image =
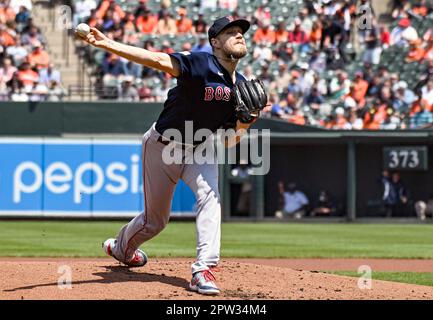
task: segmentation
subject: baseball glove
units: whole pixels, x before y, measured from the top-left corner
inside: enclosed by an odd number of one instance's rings
[[[260,115],[260,111],[266,106],[267,102],[267,94],[264,86],[262,81],[257,79],[248,80],[241,81],[234,85],[232,92],[233,97],[235,106],[236,115],[239,121],[243,123],[250,123],[256,119]]]

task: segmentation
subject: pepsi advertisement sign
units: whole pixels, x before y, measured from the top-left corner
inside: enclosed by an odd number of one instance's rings
[[[141,154],[141,140],[74,139],[52,139],[38,138],[24,139],[0,138],[0,216],[37,216],[110,217],[132,217],[143,211],[143,203],[144,199],[142,181]],[[194,216],[195,196],[188,186],[180,180],[176,188],[172,202],[172,216]]]

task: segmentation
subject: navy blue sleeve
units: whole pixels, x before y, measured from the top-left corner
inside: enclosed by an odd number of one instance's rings
[[[204,77],[206,73],[205,71],[209,68],[208,58],[208,54],[203,52],[192,53],[188,52],[178,52],[176,53],[169,54],[170,56],[175,58],[179,63],[180,67],[180,74],[177,78],[180,80],[188,79],[192,79],[202,77]]]

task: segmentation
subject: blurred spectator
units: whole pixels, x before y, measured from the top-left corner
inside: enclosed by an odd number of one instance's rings
[[[153,33],[156,27],[158,22],[156,16],[152,15],[149,9],[145,9],[137,19],[136,22],[136,26],[140,32],[145,34],[149,34]]]
[[[408,202],[408,196],[407,191],[402,181],[398,172],[393,172],[390,178],[390,173],[385,170],[382,174],[381,180],[383,187],[383,197],[382,197],[384,205],[386,217],[401,216]]]
[[[319,192],[319,196],[317,200],[315,208],[312,210],[310,214],[312,217],[317,216],[331,216],[335,214],[336,212],[336,207],[334,202],[332,198],[327,190],[322,190]]]
[[[415,95],[408,87],[407,83],[405,81],[401,81],[399,82],[398,82],[394,92],[394,96],[393,100],[392,105],[394,109],[400,112],[405,112],[405,114],[416,99]]]
[[[177,30],[179,34],[181,34],[190,33],[192,30],[192,20],[187,17],[187,8],[180,6],[177,11],[179,15],[179,18],[176,22]]]
[[[9,6],[17,13],[19,12],[19,8],[22,6],[23,6],[29,11],[33,10],[32,9],[32,0],[10,0],[9,2]]]
[[[118,55],[107,53],[102,65],[102,70],[104,74],[105,75],[118,76],[122,74],[123,74],[123,68],[122,63]]]
[[[162,42],[161,51],[162,52],[169,54],[176,52],[174,50],[171,46],[170,42],[167,40],[165,40]]]
[[[87,18],[91,15],[91,10],[96,9],[98,3],[94,0],[76,0],[78,1],[74,1],[74,15],[73,19],[74,23],[74,27],[80,23],[85,22]]]
[[[306,213],[306,209],[309,203],[309,201],[305,194],[301,191],[297,189],[296,183],[290,182],[287,186],[287,190],[282,189],[278,191],[283,192],[284,204],[283,211],[276,211],[276,218],[291,217],[297,219],[302,218]]]
[[[253,58],[256,62],[260,62],[265,61],[270,62],[272,59],[272,50],[268,47],[266,42],[264,41],[260,41],[257,46],[255,46],[253,53]]]
[[[7,29],[5,25],[1,24],[0,25],[0,45],[4,47],[8,47],[14,45],[15,45],[15,39]]]
[[[414,129],[417,129],[428,128],[432,127],[433,121],[433,114],[430,110],[430,108],[426,105],[428,104],[424,104],[422,105],[423,109],[415,114],[411,119],[411,123],[410,127]]]
[[[198,15],[198,19],[193,22],[193,29],[192,29],[194,34],[206,34],[207,32],[207,24],[202,13],[199,13]]]
[[[290,82],[291,76],[289,72],[288,73],[288,68],[286,64],[282,63],[279,63],[278,72],[278,73],[274,81],[270,84],[269,90],[271,93],[274,89],[275,90],[280,93],[282,93],[288,86]]]
[[[0,23],[2,24],[6,24],[6,22],[11,21],[15,21],[16,16],[17,12],[12,8],[10,6],[8,2],[4,3],[2,3],[0,7]]]
[[[36,68],[38,70],[45,69],[43,68],[48,68],[50,62],[50,58],[47,52],[42,49],[40,44],[35,44],[33,48],[33,51],[27,56],[27,60],[32,68]]]
[[[301,21],[298,17],[297,19],[296,17],[294,25],[294,28],[291,32],[290,30],[288,36],[288,40],[290,43],[294,43],[300,45],[301,45],[301,51],[302,51],[308,47],[303,46],[307,45],[309,40],[307,35],[306,32],[301,29]]]
[[[115,0],[102,0],[99,5],[96,11],[96,15],[99,19],[103,19],[107,14],[110,10],[111,13],[109,14],[111,18],[115,21],[119,21],[126,15],[119,4],[117,4]]]
[[[310,41],[310,45],[315,49],[319,49],[320,45],[320,42],[322,38],[322,26],[320,20],[319,21],[315,21],[312,26],[312,28],[309,37]]]
[[[338,70],[335,74],[335,76],[331,79],[330,84],[330,95],[332,99],[338,100],[350,93],[350,87],[351,83],[349,79],[348,78],[347,73],[341,70]]]
[[[29,53],[25,46],[22,45],[22,43],[21,39],[19,35],[17,35],[16,42],[15,44],[7,47],[6,51],[6,55],[10,57],[13,61],[15,66],[19,66],[24,61],[25,61]]]
[[[407,18],[403,18],[399,21],[398,26],[397,26],[391,31],[390,38],[390,44],[393,45],[401,46],[405,46],[412,41],[414,41],[418,39],[418,35],[416,30],[411,25],[411,21]]]
[[[155,91],[157,101],[160,102],[161,102],[165,101],[168,95],[168,91],[170,90],[170,86],[168,81],[167,79],[163,79],[161,86],[158,86]]]
[[[322,32],[322,40],[321,38],[320,48],[322,49],[332,45],[338,46],[339,42],[345,37],[345,33],[342,25],[337,21],[329,17],[324,19],[322,23],[323,27]]]
[[[138,3],[138,4],[133,13],[133,14],[135,17],[139,17],[142,16],[145,11],[149,11],[148,7],[147,6],[147,0],[139,0]],[[161,18],[161,16],[157,17],[160,18]],[[162,6],[162,1],[161,4]]]
[[[133,82],[134,78],[132,76],[128,76],[126,77],[125,77],[121,85],[120,91],[118,95],[118,100],[130,102],[137,101],[140,99],[139,94],[136,88],[134,87]]]
[[[385,119],[386,119],[387,115],[387,105],[383,103],[378,99],[376,99],[373,103],[369,110],[365,113],[364,118],[364,124],[363,128],[365,129],[372,130],[378,130]]]
[[[12,64],[12,60],[9,58],[4,58],[2,67],[0,69],[0,83],[2,87],[6,85],[12,78],[14,74],[17,70],[17,68]]]
[[[262,4],[258,6],[258,7],[255,11],[253,16],[254,20],[253,23],[257,23],[259,24],[264,21],[270,21],[271,19],[271,15],[269,7],[263,4]]]
[[[426,100],[429,107],[432,107],[433,105],[433,78],[431,78],[427,83],[426,85],[421,88],[422,99]]]
[[[383,48],[386,49],[389,47],[390,43],[390,33],[387,26],[383,25],[381,25],[379,31],[380,29],[380,43],[381,43]]]
[[[276,36],[275,31],[271,29],[271,27],[270,20],[265,20],[263,21],[262,22],[262,26],[258,28],[255,32],[253,37],[253,41],[256,43],[262,43],[265,45],[270,45],[276,42]]]
[[[66,92],[60,85],[58,81],[53,80],[47,85],[48,87],[48,92],[46,96],[46,100],[49,101],[61,101],[66,94]]]
[[[191,51],[192,47],[191,43],[187,42],[185,42],[182,46],[182,51]]]
[[[360,70],[355,73],[355,78],[353,82],[353,88],[352,94],[353,99],[358,103],[360,107],[363,107],[365,103],[365,97],[367,93],[368,87],[369,86],[368,82],[363,79],[363,74]]]
[[[23,86],[25,91],[31,91],[35,82],[36,84],[39,80],[39,74],[31,69],[31,66],[29,62],[23,62],[19,68],[17,72],[17,80],[22,83]]]
[[[426,202],[421,200],[416,202],[415,205],[415,210],[419,219],[423,221],[428,217],[433,217],[433,193],[431,193],[428,198]]]
[[[40,83],[44,84],[48,86],[54,82],[58,84],[62,83],[61,82],[61,76],[59,71],[54,69],[54,66],[51,62],[48,66],[48,68],[42,69],[39,72],[40,80],[39,78]]]
[[[379,33],[376,27],[374,25],[371,30],[368,31],[365,40],[365,44],[366,48],[364,53],[363,62],[368,63],[376,65],[380,63],[380,58],[382,50],[380,42],[380,38]]]
[[[168,34],[173,34],[173,35],[177,33],[177,29],[176,22],[172,17],[166,10],[162,15],[161,19],[158,21],[156,31],[157,34],[165,35]]]
[[[212,48],[208,42],[207,36],[204,34],[203,34],[198,37],[198,43],[193,46],[191,50],[191,52],[206,52],[210,54],[212,54]]]
[[[418,40],[411,41],[409,51],[405,61],[408,63],[410,63],[421,60],[424,58],[425,54],[426,53],[422,47],[422,42],[420,39],[416,39]]]
[[[286,25],[284,21],[280,21],[282,22],[279,22],[277,27],[275,31],[275,41],[279,43],[284,43],[288,42],[289,33],[286,28]]]
[[[243,72],[243,76],[248,80],[250,80],[254,78],[256,77],[254,76],[252,67],[249,65],[248,65],[244,68]]]
[[[23,45],[29,47],[27,48],[32,48],[36,46],[41,46],[45,44],[45,41],[42,35],[36,26],[31,26],[33,27],[30,27],[29,31],[23,34],[21,40]]]
[[[122,66],[122,70],[123,68],[122,74],[126,76],[130,76],[134,78],[141,78],[143,69],[143,65],[135,63],[129,60],[122,58],[120,58],[120,59]]]
[[[237,8],[238,4],[238,0],[219,0],[218,3],[218,7],[222,9],[227,9],[231,11],[233,11]]]
[[[419,0],[416,2],[414,2],[412,8],[408,10],[408,13],[419,18],[426,17],[429,12],[429,8],[427,5],[426,0]],[[432,6],[432,3],[430,3],[430,10]]]
[[[218,0],[201,0],[200,3],[200,12],[202,12],[207,9],[217,9],[218,5]]]
[[[249,215],[251,208],[251,200],[252,184],[249,180],[250,175],[252,174],[252,170],[249,166],[247,160],[241,159],[238,166],[231,170],[232,176],[242,180],[240,194],[237,200],[236,205],[236,210],[238,214],[245,215]]]
[[[325,101],[324,97],[321,95],[317,87],[313,87],[311,90],[311,92],[306,96],[304,100],[304,104],[309,106],[312,110],[316,111],[319,110],[321,103],[322,105]]]
[[[385,117],[381,123],[379,128],[381,129],[388,130],[394,130],[399,129],[403,126],[402,125],[399,112],[394,110],[392,107],[387,107]]]
[[[309,68],[319,74],[325,71],[327,65],[326,61],[326,57],[325,53],[318,50],[314,50],[312,53],[310,58],[308,62],[309,66]]]

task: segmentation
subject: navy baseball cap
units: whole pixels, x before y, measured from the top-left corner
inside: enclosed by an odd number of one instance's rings
[[[242,29],[242,33],[245,33],[250,27],[250,22],[244,19],[235,19],[230,16],[226,16],[228,17],[223,17],[218,19],[214,21],[213,25],[209,28],[208,33],[208,38],[211,43],[211,39],[217,37],[219,33],[223,31],[225,29],[234,26],[238,26]]]

